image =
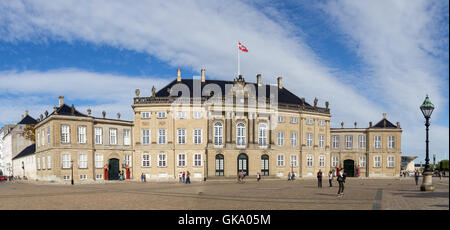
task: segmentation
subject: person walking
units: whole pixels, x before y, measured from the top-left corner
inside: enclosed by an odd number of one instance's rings
[[[187,171],[186,176],[186,184],[190,184],[191,183],[190,178],[190,173],[191,172]]]
[[[244,183],[245,173],[242,169],[241,174],[241,182]]]
[[[179,178],[179,183],[183,182],[182,181],[182,172],[179,172],[178,176]]]
[[[185,180],[185,176],[186,176],[184,171],[183,170],[182,177],[182,182],[185,183],[186,181]]]
[[[291,173],[289,171],[288,176],[288,181],[292,180],[291,179]]]
[[[338,197],[342,197],[344,194],[344,185],[346,177],[342,169],[338,171],[340,172],[339,173],[337,177],[337,180],[339,184],[338,195]]]
[[[320,169],[319,170],[317,174],[318,184],[318,188],[322,188],[322,173]]]
[[[415,180],[416,186],[418,185],[419,177],[419,172],[420,171],[416,170],[414,176],[415,176]]]
[[[333,187],[332,184],[333,177],[333,173],[330,169],[329,173],[328,177],[329,175],[329,187]]]
[[[261,177],[260,173],[257,173],[257,182],[259,182],[261,178]]]

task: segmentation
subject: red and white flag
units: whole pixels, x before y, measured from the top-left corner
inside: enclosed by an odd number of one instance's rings
[[[244,52],[248,52],[248,49],[243,45],[239,42],[238,41],[238,46],[240,50]]]

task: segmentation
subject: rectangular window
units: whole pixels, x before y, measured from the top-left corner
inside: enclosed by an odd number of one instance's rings
[[[267,126],[264,124],[260,124],[259,129],[259,138],[258,142],[261,147],[267,146]]]
[[[67,169],[71,168],[71,155],[69,154],[62,154],[62,167],[63,169]]]
[[[313,134],[311,133],[307,133],[307,141],[306,145],[307,143],[307,147],[312,147],[313,145]]]
[[[102,144],[102,128],[95,128],[95,144]]]
[[[50,145],[50,127],[48,127],[47,130],[47,144]]]
[[[374,156],[374,168],[380,168],[381,166],[381,156]]]
[[[125,154],[124,157],[124,162],[126,166],[131,167],[132,167],[132,155],[128,154]]]
[[[347,135],[346,137],[345,135],[346,144],[346,148],[352,148],[353,138],[353,136],[351,136]]]
[[[298,139],[297,138],[297,134],[296,132],[292,132],[291,135],[291,145],[292,147],[296,147],[298,143],[297,144],[298,140],[297,142]]]
[[[61,125],[61,143],[70,143],[70,129],[69,125]]]
[[[40,145],[40,134],[41,133],[37,132],[36,137],[36,141],[38,148]]]
[[[95,154],[95,168],[103,168],[103,155],[101,154]]]
[[[390,168],[394,168],[395,166],[395,159],[394,161],[395,157],[393,156],[388,156],[387,161],[387,167]]]
[[[194,111],[193,114],[193,118],[196,119],[201,119],[202,117],[202,112],[198,111]]]
[[[63,179],[66,180],[70,180],[70,175],[63,175]]]
[[[148,112],[141,112],[141,118],[144,119],[149,119],[150,117],[150,113]]]
[[[308,120],[307,118],[307,124],[309,125],[313,125],[314,123],[313,119],[309,118]]]
[[[177,115],[178,119],[185,119],[186,117],[186,112],[180,111],[178,113],[178,117]]]
[[[359,167],[364,168],[362,167],[366,167],[366,156],[360,156],[359,159]]]
[[[123,135],[124,141],[124,145],[130,145],[130,130],[128,129],[124,129],[123,132],[124,130]]]
[[[149,154],[145,154],[145,152],[142,156],[142,167],[150,167],[150,156]]]
[[[202,155],[200,154],[194,154],[194,166],[197,167],[203,166],[202,165]]]
[[[278,146],[283,146],[284,144],[284,132],[278,132]]]
[[[298,166],[297,155],[290,155],[291,166],[293,167],[297,167]]]
[[[218,122],[217,121],[214,125],[214,145],[217,146],[221,146],[223,143],[223,128],[222,123]]]
[[[186,165],[186,155],[182,153],[181,153],[179,154],[178,155],[178,164],[177,162],[178,167],[185,167]]]
[[[142,144],[145,145],[146,145],[150,144],[150,130],[148,129],[143,129],[142,132]]]
[[[166,157],[166,154],[159,154],[158,157],[158,167],[165,167],[167,166],[166,161],[167,161]]]
[[[311,155],[307,155],[307,167],[312,167],[313,165],[313,156]]]
[[[201,144],[202,142],[202,130],[200,129],[194,129],[194,144]]]
[[[87,154],[79,154],[79,162],[78,162],[80,170],[81,169],[86,169],[88,164],[87,159]]]
[[[47,169],[51,169],[52,168],[52,164],[51,157],[50,155],[48,156],[47,157]]]
[[[159,129],[158,136],[158,144],[166,144],[166,129]]]
[[[178,144],[186,144],[186,129],[177,129],[178,137]]]
[[[157,118],[166,118],[166,112],[165,112],[159,111],[161,112],[157,112]]]
[[[103,174],[96,174],[96,179],[103,179]]]
[[[296,117],[291,117],[291,123],[294,124],[298,123],[298,118]]]
[[[319,120],[319,126],[325,126],[325,120]]]
[[[332,138],[332,146],[335,150],[336,149],[339,147],[339,136],[335,135],[333,135]]]
[[[37,161],[37,169],[40,170],[40,159],[38,156]]]
[[[395,137],[393,136],[388,136],[388,148],[392,149],[395,148]]]
[[[80,176],[80,180],[84,180],[87,179],[87,175],[83,174],[81,175]]]
[[[46,159],[44,155],[42,158],[42,168],[43,170],[46,169]]]
[[[112,145],[116,145],[117,143],[117,129],[111,129],[109,130],[110,134],[110,144]]]
[[[86,143],[86,126],[78,126],[78,143]]]
[[[381,148],[381,136],[374,136],[374,147],[377,149]]]
[[[323,135],[319,135],[319,148],[324,148],[325,146],[325,136]]]
[[[366,136],[364,135],[360,135],[359,138],[359,148],[363,149],[366,148]]]
[[[41,134],[42,139],[41,142],[42,146],[45,146],[45,131],[43,128]]]
[[[334,167],[337,167],[339,162],[339,158],[336,156],[332,156],[332,163],[331,161],[332,165],[330,166]]]
[[[284,155],[280,154],[281,155],[277,155],[277,166],[280,167],[284,167],[285,163],[284,165]]]
[[[321,168],[325,167],[325,156],[321,155],[320,157],[319,155],[319,167],[323,167]]]
[[[284,117],[282,116],[278,116],[278,122],[282,123],[283,121],[284,123]]]

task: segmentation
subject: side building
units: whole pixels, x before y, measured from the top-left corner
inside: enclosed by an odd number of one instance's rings
[[[399,177],[401,169],[401,138],[402,130],[398,121],[396,126],[386,119],[386,114],[383,112],[383,119],[373,126],[371,121],[368,128],[357,128],[357,122],[354,123],[354,128],[344,128],[344,123],[341,123],[341,128],[331,128],[331,168],[342,167],[348,176],[371,177]]]
[[[70,106],[64,104],[64,97],[59,97],[59,107],[54,107],[54,111],[50,115],[46,110],[45,115],[41,114],[35,129],[36,137],[36,159],[37,179],[47,181],[68,182],[72,179],[77,182],[90,181],[109,179],[117,179],[121,173],[127,178],[132,179],[133,172],[132,155],[133,157],[132,139],[133,141],[132,132],[133,123],[129,121],[120,120],[120,114],[117,114],[117,119],[110,119],[106,118],[106,112],[103,111],[103,118],[92,117],[90,108],[87,115],[82,113],[75,109],[74,105]]]
[[[35,180],[36,178],[36,173],[35,148],[35,144],[32,144],[23,150],[16,156],[12,159],[13,170],[15,173],[15,177],[23,179],[31,180]]]

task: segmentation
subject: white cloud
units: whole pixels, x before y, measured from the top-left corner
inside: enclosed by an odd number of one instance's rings
[[[401,121],[406,132],[409,127],[418,127],[413,123],[421,120],[420,114],[414,113],[426,93],[430,93],[435,104],[440,107],[448,101],[443,95],[439,80],[433,75],[438,64],[429,58],[425,51],[433,53],[439,52],[432,40],[433,35],[428,29],[433,22],[423,2],[384,4],[377,2],[332,2],[324,6],[325,10],[336,19],[338,27],[351,38],[350,48],[357,44],[357,52],[369,65],[373,73],[365,77],[363,82],[352,85],[339,81],[332,70],[323,65],[302,38],[294,36],[289,30],[294,27],[272,8],[270,15],[277,16],[275,21],[248,5],[239,2],[227,3],[215,1],[96,1],[53,1],[38,0],[22,2],[6,1],[0,3],[0,29],[0,38],[7,41],[24,40],[33,41],[49,38],[70,41],[75,39],[148,53],[174,66],[180,66],[198,70],[206,67],[206,75],[231,80],[236,74],[237,40],[241,40],[251,52],[241,55],[241,71],[248,81],[255,81],[255,74],[262,73],[264,83],[276,83],[276,76],[283,76],[284,85],[293,92],[311,102],[315,97],[319,97],[319,105],[323,105],[325,100],[329,101],[335,126],[343,120],[347,125],[356,121],[364,126],[370,121],[379,121],[382,112],[388,112],[391,122]],[[111,98],[103,96],[105,104],[117,97],[116,84],[101,88],[99,95],[108,94]],[[77,87],[70,90],[74,97],[86,97],[86,93],[78,92]],[[122,96],[124,102],[131,100],[133,89]],[[29,87],[39,89],[42,85],[22,85],[27,92]],[[414,138],[421,134],[407,133],[406,137]],[[448,144],[440,148],[448,153]],[[78,79],[74,78],[71,84],[77,84]],[[58,84],[63,84],[67,80],[61,80]],[[84,87],[90,87],[86,84],[79,83]],[[136,87],[131,83],[130,88]]]

